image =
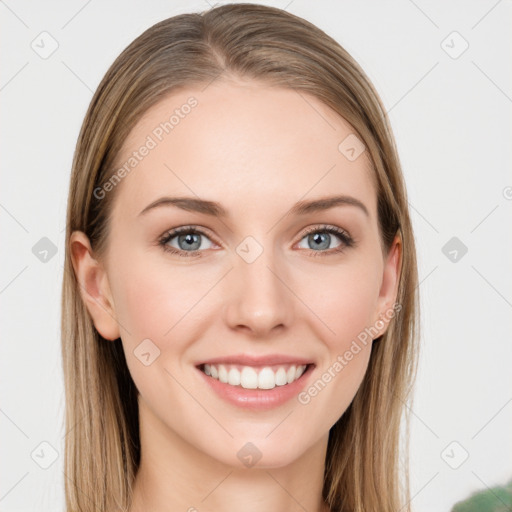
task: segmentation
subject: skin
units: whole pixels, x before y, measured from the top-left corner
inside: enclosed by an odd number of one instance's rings
[[[230,405],[208,388],[194,365],[202,360],[236,353],[263,354],[283,353],[306,357],[317,363],[309,382],[314,383],[368,326],[372,326],[396,301],[402,245],[398,237],[387,255],[383,255],[377,221],[377,197],[366,152],[351,162],[338,149],[339,143],[354,130],[340,116],[312,96],[253,82],[216,81],[203,91],[198,87],[171,94],[149,110],[130,133],[119,156],[118,166],[142,145],[153,129],[193,95],[199,103],[116,187],[108,251],[102,260],[95,258],[86,235],[76,231],[71,238],[72,257],[85,302],[99,333],[108,341],[121,337],[130,372],[139,392],[142,456],[130,512],[179,510],[220,511],[327,511],[321,492],[329,430],[348,407],[365,375],[371,351],[371,341],[306,405],[294,399],[270,411],[252,412]],[[207,232],[200,237],[202,256],[188,257],[167,253],[157,242],[170,229],[191,224]],[[160,207],[138,216],[147,205],[164,195],[197,197],[221,203],[231,216],[223,219],[172,207]],[[346,205],[300,216],[285,215],[296,202],[344,193],[363,202],[370,215],[355,207]],[[235,248],[250,235],[264,248],[262,254],[250,264],[240,257]],[[150,338],[161,354],[147,367],[133,353],[142,340]],[[247,442],[255,444],[263,456],[254,467],[244,467],[236,454]],[[338,254],[331,251],[344,242],[322,230],[323,225],[336,226],[348,232],[357,243]],[[304,228],[317,227],[331,245],[317,247]],[[176,237],[167,244],[186,252],[188,246]],[[381,335],[390,322],[384,316]],[[314,257],[320,251],[332,254]]]

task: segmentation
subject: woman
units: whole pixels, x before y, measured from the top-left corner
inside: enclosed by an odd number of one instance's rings
[[[311,23],[279,9],[251,4],[230,4],[199,14],[182,14],[153,25],[122,52],[99,84],[83,123],[74,158],[68,204],[62,326],[63,355],[66,391],[66,498],[68,511],[250,510],[373,511],[408,509],[408,472],[399,473],[399,429],[416,368],[418,311],[416,257],[406,192],[392,133],[381,101],[365,74],[343,48]]]

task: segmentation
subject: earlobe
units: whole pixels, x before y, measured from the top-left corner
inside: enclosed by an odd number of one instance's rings
[[[114,305],[106,271],[101,263],[95,259],[88,237],[82,231],[74,231],[70,238],[70,251],[72,262],[79,286],[81,297],[91,316],[94,324],[100,335],[107,340],[114,340],[120,337],[119,327],[116,317]]]
[[[384,266],[382,282],[378,300],[377,317],[375,320],[375,326],[380,332],[376,337],[382,336],[386,331],[390,321],[395,314],[395,305],[397,299],[401,268],[402,256],[402,243],[400,235],[397,233],[389,251]]]

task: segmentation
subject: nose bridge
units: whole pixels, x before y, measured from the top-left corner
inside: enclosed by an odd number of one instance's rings
[[[229,313],[229,322],[232,327],[244,326],[260,335],[267,333],[275,327],[288,325],[291,319],[293,305],[290,300],[290,292],[283,283],[285,276],[281,276],[283,267],[277,259],[278,255],[269,245],[265,247],[252,237],[248,237],[237,246],[234,261],[234,267],[231,278],[237,281],[231,290],[237,290],[231,298]]]

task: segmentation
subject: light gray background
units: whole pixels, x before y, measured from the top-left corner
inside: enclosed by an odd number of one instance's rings
[[[339,41],[358,61],[378,89],[391,118],[406,179],[418,249],[422,315],[422,355],[412,412],[411,463],[413,509],[419,512],[444,511],[473,491],[507,482],[512,476],[512,382],[511,361],[512,304],[511,241],[512,185],[511,163],[512,47],[510,43],[511,1],[314,1],[289,0],[266,2],[308,19]],[[2,333],[1,355],[1,450],[0,511],[63,511],[63,385],[60,354],[60,306],[66,201],[71,162],[78,132],[93,91],[114,59],[142,30],[171,15],[208,9],[206,1],[66,1],[31,2],[0,1],[2,64],[0,72],[2,185],[0,199],[2,239],[0,289]],[[32,249],[45,236],[56,246],[56,254],[43,263]],[[454,262],[441,249],[454,236],[469,249]],[[47,31],[59,46],[46,60],[30,47],[51,49],[51,39],[42,32]]]

